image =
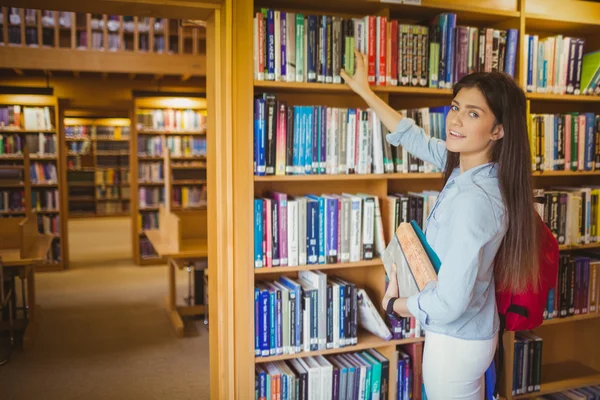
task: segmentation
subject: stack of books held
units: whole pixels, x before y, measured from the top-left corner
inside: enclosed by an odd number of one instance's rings
[[[435,167],[416,158],[400,147],[391,146],[386,140],[386,136],[389,132],[371,109],[333,108],[322,106],[288,106],[287,102],[278,100],[274,94],[262,94],[255,97],[254,134],[254,173],[259,176],[268,175],[350,174],[371,174],[422,172],[437,172]],[[425,136],[445,140],[446,136],[445,122],[449,107],[434,107],[403,110],[399,110],[404,116],[414,119],[417,125],[422,127]]]
[[[368,56],[368,79],[370,84],[385,86],[416,86],[448,89],[467,74],[478,71],[499,71],[514,75],[518,33],[516,29],[503,30],[462,26],[457,26],[456,14],[444,13],[437,16],[427,26],[407,25],[383,16],[368,16],[350,19],[336,16],[304,15],[263,8],[254,17],[254,62],[255,80],[302,82],[341,83],[340,71],[343,67],[351,76],[354,71],[354,48]]]

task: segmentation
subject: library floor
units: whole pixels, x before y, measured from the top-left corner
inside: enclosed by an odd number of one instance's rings
[[[208,332],[199,321],[191,328],[197,328],[195,335],[182,339],[176,338],[163,306],[167,288],[167,266],[137,268],[131,261],[130,218],[115,219],[73,220],[69,222],[71,257],[71,268],[68,272],[38,274],[36,278],[38,303],[41,307],[41,320],[34,347],[30,352],[14,351],[8,364],[0,368],[0,399],[5,400],[136,399],[209,399]],[[179,293],[187,286],[184,274],[178,280],[181,286]]]

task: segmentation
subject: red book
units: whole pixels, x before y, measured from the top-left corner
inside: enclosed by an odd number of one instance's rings
[[[276,136],[276,154],[275,175],[286,175],[286,149],[287,141],[286,143],[287,135],[287,103],[284,101],[278,101],[277,131]]]
[[[493,47],[493,28],[485,28],[485,57],[484,72],[492,72],[492,65],[493,53],[492,55]]]
[[[398,86],[398,52],[399,48],[398,43],[398,22],[399,21],[395,20],[391,22],[391,55],[389,61],[391,64],[391,80],[390,84],[393,86]]]
[[[377,80],[376,85],[385,85],[386,81],[386,66],[387,32],[387,17],[377,16],[378,37],[378,62],[379,66]]]
[[[418,343],[413,343],[402,347],[405,352],[410,355],[411,359],[413,376],[412,383],[413,381],[413,387],[412,391],[413,395],[412,400],[422,400],[422,371],[423,347],[423,343]]]
[[[265,255],[265,267],[273,267],[272,258],[272,208],[272,203],[271,199],[266,198],[262,200],[264,201],[263,213],[263,219],[265,226],[263,238],[263,251]]]
[[[258,12],[256,15],[258,27],[258,49],[256,49],[258,56],[258,63],[257,80],[264,80],[265,60],[264,54],[265,52],[264,45],[265,47],[265,42],[264,17],[262,13]]]
[[[368,28],[368,81],[370,85],[375,85],[376,81],[376,47],[377,43],[376,38],[376,16],[367,16]]]

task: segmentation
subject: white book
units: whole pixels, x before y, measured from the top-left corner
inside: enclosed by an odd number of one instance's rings
[[[359,262],[362,258],[362,209],[362,200],[360,197],[348,194],[343,194],[343,196],[351,199],[351,217],[350,222],[351,226],[350,245],[350,262]]]
[[[290,330],[292,321],[291,320],[290,306],[289,289],[279,282],[277,280],[272,284],[281,291],[282,305],[282,331],[283,329],[282,340],[283,354],[291,354],[291,343]]]
[[[341,247],[338,251],[338,258],[340,258],[342,263],[347,263],[350,259],[351,214],[351,199],[341,196],[337,196],[339,201],[341,202]]]
[[[347,173],[347,143],[348,137],[347,133],[348,125],[348,109],[342,108],[344,109],[339,109],[338,135],[338,173],[343,174]]]
[[[315,359],[320,366],[321,378],[321,400],[333,400],[332,398],[333,392],[332,394],[333,384],[332,380],[333,370],[333,365],[326,359],[322,356],[316,356]]]
[[[374,238],[376,255],[381,256],[385,250],[387,244],[385,240],[384,233],[383,224],[380,207],[379,200],[377,196],[373,196],[375,203],[375,236]]]
[[[548,63],[547,71],[548,70],[546,93],[552,93],[554,90],[554,78],[556,73],[555,68],[555,52],[554,54],[555,49],[556,37],[548,37],[546,41],[545,57]]]
[[[373,138],[372,143],[373,165],[373,173],[378,174],[384,174],[383,155],[383,145],[382,136],[381,123],[374,111],[370,110],[370,119],[372,126]]]
[[[335,151],[334,145],[333,134],[333,126],[332,119],[333,109],[327,106],[326,113],[326,130],[327,134],[326,141],[326,162],[325,166],[327,174],[334,174],[333,167],[333,163]]]
[[[287,82],[296,82],[296,51],[295,47],[296,41],[296,13],[286,13],[286,31],[287,35],[286,40],[286,78],[285,78]]]
[[[44,155],[45,151],[45,147],[46,141],[45,135],[41,133],[39,133],[38,136],[38,154],[40,155]]]
[[[332,148],[331,173],[333,174],[337,174],[339,161],[338,162],[339,152],[339,138],[340,134],[339,127],[339,117],[340,111],[337,107],[332,109],[331,122],[332,127],[331,132],[332,136],[331,141]]]
[[[308,398],[311,400],[320,400],[322,395],[321,384],[321,370],[320,366],[313,357],[307,357],[299,360],[304,363],[305,368],[308,373]]]
[[[303,313],[302,320],[303,327],[302,332],[303,332],[302,345],[302,349],[306,352],[310,352],[311,340],[311,331],[310,327],[311,319],[311,305],[310,296],[303,296],[302,301],[303,299],[304,305],[302,312]]]
[[[379,312],[367,294],[364,289],[359,289],[357,293],[358,303],[358,318],[359,326],[371,333],[385,340],[391,340],[392,334]]]
[[[274,13],[274,27],[275,55],[274,59],[275,59],[274,77],[275,81],[281,81],[281,30],[280,26],[281,22],[281,18],[280,11],[275,10]]]
[[[317,299],[318,307],[317,311],[318,319],[317,317],[318,325],[318,346],[319,350],[326,350],[327,334],[327,275],[318,270],[316,271],[299,271],[298,274],[299,279],[308,281],[312,285],[317,288],[318,294]]]
[[[332,293],[333,323],[333,348],[335,349],[340,348],[340,286],[338,282],[333,281],[328,282],[332,285]]]
[[[298,204],[298,251],[299,255],[298,258],[298,265],[307,265],[307,202],[307,198],[303,197],[297,197],[296,200]]]
[[[366,377],[367,369],[365,365],[350,354],[343,355],[349,363],[355,367],[355,374],[358,373],[360,377],[359,382],[358,400],[366,400],[365,391]]]
[[[373,254],[375,243],[375,226],[376,206],[377,198],[373,196],[357,194],[363,199],[362,226],[362,254],[364,259],[369,260],[373,258]]]
[[[534,35],[533,44],[531,51],[533,51],[533,55],[532,86],[532,91],[534,92],[538,92],[537,84],[538,74],[538,54],[539,52],[538,47],[539,37],[538,35]]]
[[[355,158],[356,140],[356,131],[357,111],[353,110],[348,112],[348,119],[346,135],[347,135],[346,142],[347,145],[346,150],[346,173],[352,174],[356,173],[356,162]]]
[[[358,174],[365,174],[369,173],[369,156],[370,152],[369,143],[369,124],[368,113],[361,112],[357,113],[361,116],[356,118],[360,121],[359,126],[358,144],[357,142],[358,150],[358,158],[357,162]]]
[[[288,266],[298,266],[299,258],[299,223],[298,202],[294,199],[289,199],[287,203],[287,230],[288,238],[287,242],[288,248]]]
[[[561,59],[561,67],[560,90],[560,94],[566,94],[566,89],[568,74],[569,51],[571,38],[566,36],[563,40],[562,54]]]

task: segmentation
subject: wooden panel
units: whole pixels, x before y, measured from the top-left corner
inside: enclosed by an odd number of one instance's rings
[[[545,21],[548,26],[548,21],[557,21],[564,22],[576,25],[581,24],[586,24],[600,26],[600,4],[586,1],[564,0],[527,0],[525,10],[527,19],[534,18]]]
[[[16,249],[20,248],[20,243],[21,239],[20,232],[20,225],[24,218],[2,218],[0,221],[0,249]]]
[[[293,186],[288,183],[266,182],[256,182],[254,194],[258,197],[262,197],[268,195],[268,193],[276,191],[284,192],[292,196],[297,196],[311,194],[334,194],[351,193],[349,194],[363,193],[376,194],[385,192],[386,185],[386,181],[361,181],[307,182],[294,182]]]
[[[126,52],[109,52],[87,51],[74,52],[70,49],[58,48],[26,48],[5,46],[0,49],[0,68],[40,69],[40,65],[45,69],[63,71],[102,72],[136,73],[153,74],[190,74],[194,76],[206,76],[205,54],[189,55],[178,55]]]

